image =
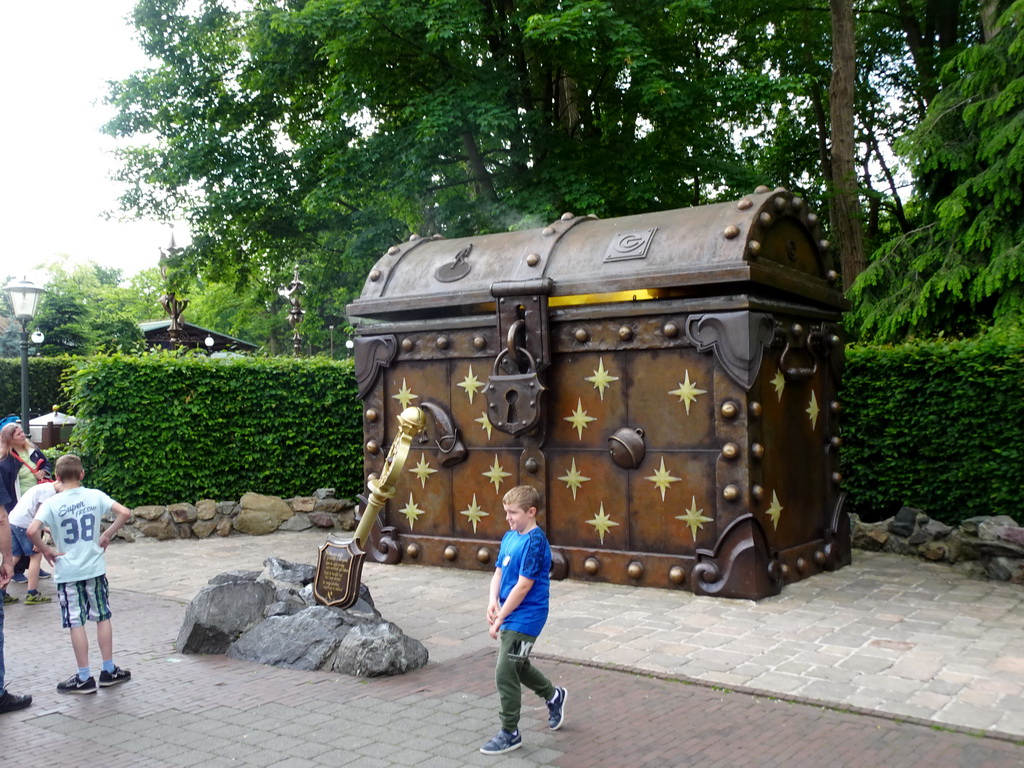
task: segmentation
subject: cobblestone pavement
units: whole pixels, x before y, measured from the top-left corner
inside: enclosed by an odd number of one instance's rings
[[[132,682],[88,696],[59,696],[54,684],[74,672],[73,654],[56,605],[9,605],[6,610],[7,679],[11,690],[36,697],[31,708],[2,716],[4,756],[22,768],[58,765],[76,768],[167,768],[171,766],[309,768],[316,766],[548,766],[606,768],[627,766],[925,768],[1024,767],[1024,590],[1016,586],[971,580],[938,566],[892,556],[856,552],[853,566],[785,587],[782,595],[755,603],[697,597],[681,592],[567,581],[553,583],[551,617],[536,651],[538,665],[570,691],[565,728],[553,733],[546,729],[546,710],[537,699],[525,699],[522,750],[493,758],[476,751],[496,730],[497,699],[493,686],[494,645],[482,627],[487,574],[449,569],[368,564],[363,573],[379,611],[429,648],[432,661],[422,670],[395,678],[368,680],[259,666],[218,656],[182,656],[173,647],[188,601],[212,576],[230,569],[259,569],[269,555],[313,564],[324,533],[309,532],[198,541],[115,543],[107,554],[114,607],[116,661],[134,672]],[[43,593],[53,594],[53,582],[42,582]],[[11,585],[12,595],[23,596],[24,586]]]

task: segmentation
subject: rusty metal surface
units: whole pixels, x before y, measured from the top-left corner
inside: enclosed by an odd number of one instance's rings
[[[522,282],[519,267],[485,276],[488,258],[534,248],[533,234],[482,237],[456,261],[432,240],[415,247],[387,279],[368,280],[368,292],[351,310],[370,314],[381,295],[395,303],[368,323],[357,320],[357,377],[364,397],[365,473],[378,472],[394,418],[407,406],[430,404],[427,430],[415,442],[373,544],[374,558],[489,570],[506,530],[500,497],[516,483],[532,484],[544,493],[545,506],[538,518],[553,546],[554,576],[690,590],[700,594],[754,599],[777,593],[785,583],[849,563],[849,537],[838,473],[838,386],[843,360],[837,296],[827,280],[828,260],[806,226],[809,214],[779,192],[756,194],[747,210],[730,203],[687,212],[675,244],[688,254],[671,273],[668,251],[649,238],[645,258],[609,259],[608,232],[635,233],[642,222],[658,233],[674,228],[677,212],[601,222],[567,219],[547,237],[560,237],[542,281]],[[754,267],[775,276],[770,284],[744,283],[745,293],[652,297],[646,301],[544,306],[530,302],[596,288],[597,273],[609,272],[607,289],[618,290],[630,274],[635,283],[714,282],[712,275],[751,270],[749,242],[760,236]],[[477,287],[457,297],[465,303],[426,322],[409,320],[399,295],[436,260],[450,288],[471,279]],[[737,211],[747,215],[745,235],[721,233]],[[563,275],[553,265],[562,258],[577,268]],[[766,223],[762,213],[801,212]],[[547,391],[530,405],[532,381]],[[486,292],[492,299],[488,314],[479,302]],[[592,275],[579,268],[599,263]]]

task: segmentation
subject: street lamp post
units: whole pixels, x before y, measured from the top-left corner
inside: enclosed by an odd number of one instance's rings
[[[29,338],[27,328],[28,323],[33,319],[36,313],[40,297],[44,290],[24,277],[21,281],[9,283],[5,288],[9,303],[16,318],[21,326],[20,350],[21,354],[21,409],[23,430],[29,428],[29,413],[28,394],[29,390],[28,357]]]

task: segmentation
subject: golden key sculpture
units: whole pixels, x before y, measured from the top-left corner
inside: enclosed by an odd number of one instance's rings
[[[398,416],[399,431],[391,445],[378,478],[368,480],[369,498],[353,536],[347,539],[331,535],[319,551],[318,565],[313,584],[314,597],[321,605],[348,608],[358,601],[362,567],[365,556],[364,545],[379,514],[395,491],[395,482],[405,464],[413,438],[424,430],[426,420],[424,412],[419,407],[408,407]]]

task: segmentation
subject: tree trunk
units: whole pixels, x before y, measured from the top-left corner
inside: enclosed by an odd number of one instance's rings
[[[859,200],[855,161],[854,118],[855,46],[852,0],[830,0],[833,41],[833,70],[830,88],[830,113],[831,119],[833,190],[830,214],[835,247],[841,261],[844,288],[848,290],[855,279],[866,267],[863,250],[862,213]]]

